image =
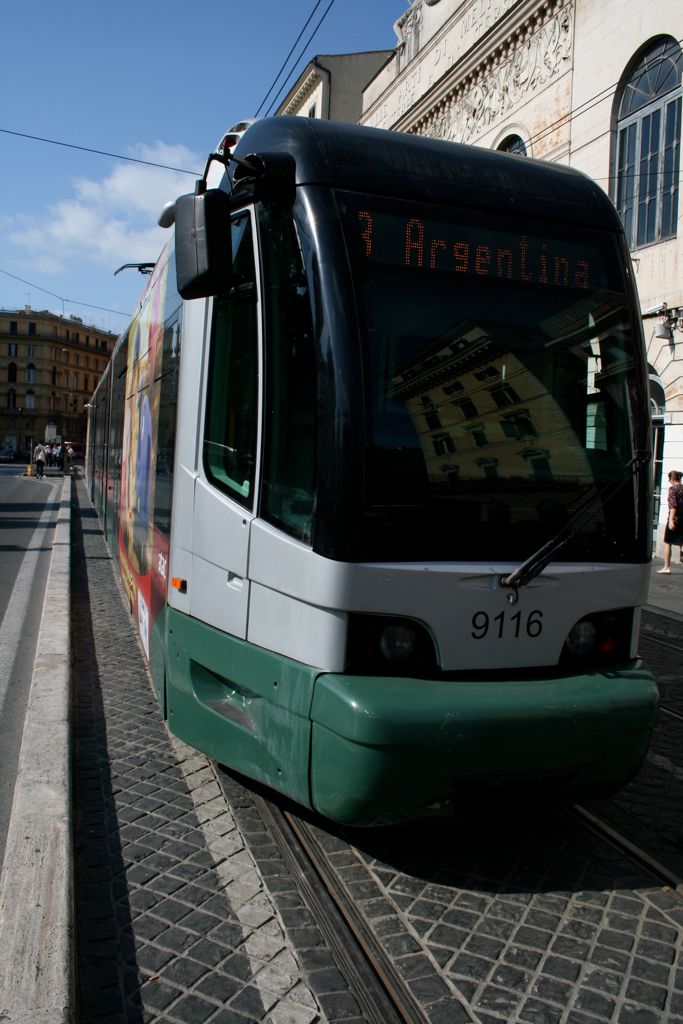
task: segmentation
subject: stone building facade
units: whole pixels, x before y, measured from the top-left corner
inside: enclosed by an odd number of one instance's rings
[[[641,305],[649,365],[655,446],[654,476],[659,544],[665,519],[666,475],[670,469],[683,470],[683,215],[681,209],[681,120],[683,61],[683,3],[679,0],[486,0],[415,0],[396,22],[397,48],[364,91],[361,123],[519,153],[531,157],[568,164],[592,176],[610,196],[622,217],[631,249]]]
[[[85,408],[107,364],[117,336],[86,324],[78,318],[60,316],[48,311],[35,311],[27,307],[22,310],[0,310],[0,447],[17,453],[17,457],[25,458],[37,442],[59,438],[79,445],[84,442],[87,418]]]

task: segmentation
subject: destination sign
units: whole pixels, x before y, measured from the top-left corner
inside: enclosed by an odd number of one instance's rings
[[[451,222],[374,209],[368,204],[354,210],[349,219],[357,224],[357,255],[361,260],[401,266],[416,271],[450,273],[466,278],[489,279],[565,289],[594,289],[604,286],[604,263],[600,248],[581,239],[560,239],[531,230],[512,231],[487,224],[490,214],[482,211],[480,223]]]

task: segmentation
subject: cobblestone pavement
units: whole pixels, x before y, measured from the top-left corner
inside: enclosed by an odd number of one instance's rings
[[[164,1021],[186,1024],[237,1024],[264,1020],[277,1024],[306,1024],[327,1019],[318,1006],[286,934],[284,924],[255,865],[245,837],[219,789],[213,765],[206,758],[169,737],[150,686],[132,625],[115,582],[98,523],[80,483],[73,538],[75,659],[74,758],[74,796],[78,994],[80,1024]],[[332,998],[339,983],[317,947],[309,971],[323,993]],[[264,843],[263,828],[241,815],[251,843]],[[276,877],[280,867],[274,855],[270,873]],[[309,946],[318,947],[319,936],[309,935]]]
[[[604,841],[560,815],[547,814],[475,828],[469,835],[453,829],[426,837],[352,837],[352,860],[345,838],[322,835],[329,852],[372,925],[378,939],[403,960],[402,968],[417,993],[429,967],[436,965],[442,990],[441,1011],[429,1019],[444,1024],[514,1024],[608,1024],[663,1024],[683,1021],[682,927],[683,905],[678,897]],[[362,890],[358,888],[363,868],[365,875]]]
[[[96,518],[80,483],[74,525],[75,650],[75,819],[80,1023],[159,1021],[180,1024],[262,1021],[284,1024],[342,1021],[359,1023],[363,1018],[251,801],[249,792],[221,774],[208,759],[169,738],[151,689],[131,621],[117,588]],[[560,811],[456,828],[342,834],[316,826],[316,831],[358,905],[433,1024],[683,1024],[683,904],[677,895],[609,844]],[[657,746],[641,785],[664,795],[657,814],[673,851],[679,793],[674,771],[650,782],[646,773],[665,769]],[[643,788],[615,810],[629,823],[646,801]],[[675,738],[663,725],[662,739],[673,757]]]
[[[637,779],[610,801],[596,802],[592,807],[598,815],[621,831],[627,833],[654,858],[665,865],[683,879],[683,747],[681,740],[683,729],[683,675],[678,654],[683,647],[683,620],[645,613],[643,619],[647,632],[641,639],[640,649],[642,657],[656,678],[660,693],[661,711],[647,760]]]

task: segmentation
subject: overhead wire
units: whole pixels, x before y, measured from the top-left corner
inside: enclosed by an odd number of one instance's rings
[[[35,284],[5,270],[0,267],[0,273],[32,288],[58,299],[63,304],[68,303],[75,306],[90,308],[126,317],[130,317],[130,314],[104,307],[72,299],[67,298]]]
[[[112,158],[181,173],[190,174],[197,177],[199,172],[189,170],[160,163],[79,145],[7,129],[0,127],[0,133],[6,134],[39,142]]]
[[[80,145],[8,129],[0,128],[0,133],[93,154],[181,173],[190,174],[195,177],[199,177],[199,172],[151,161]],[[28,286],[57,299],[61,302],[112,313],[126,318],[129,314],[96,305],[69,299],[8,272],[0,268],[1,273]],[[298,36],[273,81],[255,115],[259,114],[315,14],[323,0],[317,0]],[[328,6],[304,45],[302,52],[309,46],[336,0],[330,0]],[[273,103],[277,101],[282,90],[280,90]],[[273,108],[271,103],[268,112]]]
[[[254,115],[255,119],[259,115],[281,75],[291,56],[318,8],[324,0],[317,0],[303,27],[300,32],[272,82]]]
[[[272,101],[266,112],[266,116],[269,115],[285,89],[290,78],[297,64],[310,45],[336,0],[330,0],[328,6],[319,20],[313,31],[306,41],[291,70],[289,75]]]

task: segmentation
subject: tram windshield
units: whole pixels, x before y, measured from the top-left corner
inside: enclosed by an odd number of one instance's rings
[[[558,560],[636,561],[638,551],[634,474],[624,471],[633,458],[640,363],[635,350],[639,337],[631,322],[623,266],[616,239],[609,234],[510,217],[341,193],[337,195],[355,282],[365,385],[365,454],[361,557],[367,560],[523,560],[561,530],[592,488],[606,491],[585,524],[557,555]]]

